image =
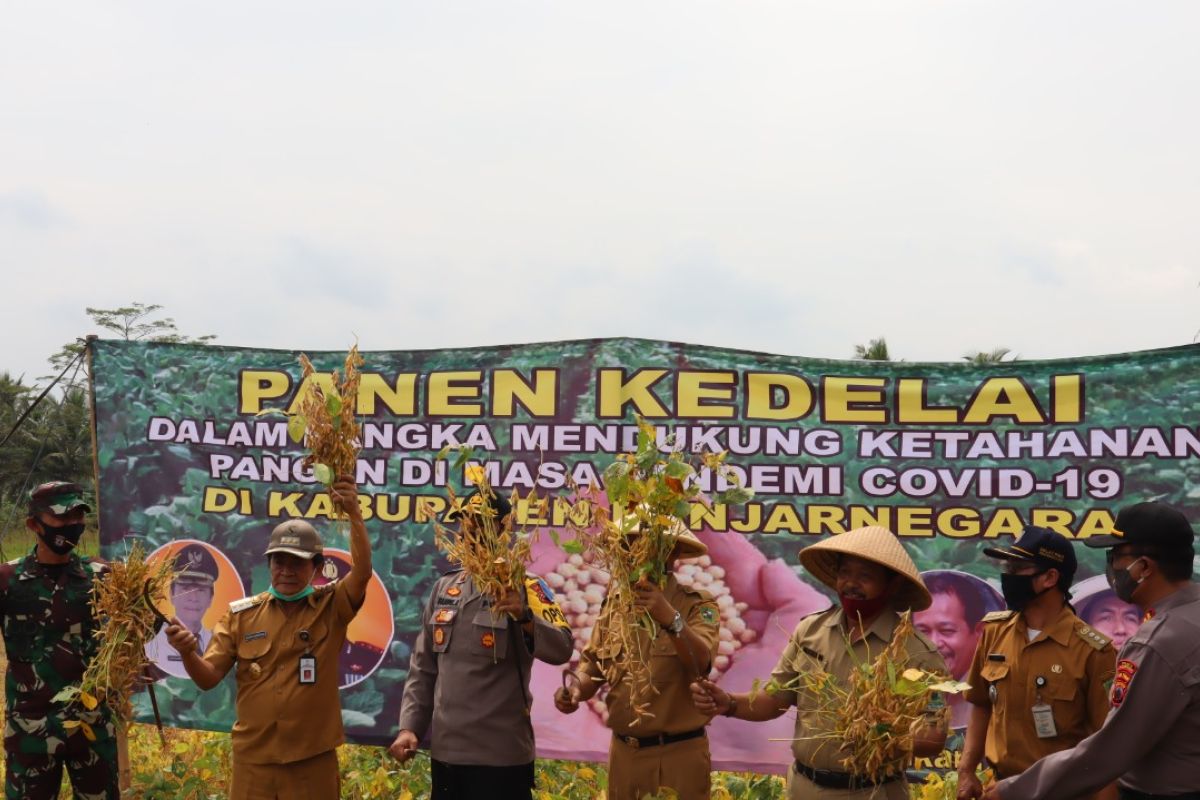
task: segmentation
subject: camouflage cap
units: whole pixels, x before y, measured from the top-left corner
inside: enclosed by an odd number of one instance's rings
[[[91,511],[91,507],[84,500],[84,488],[77,483],[58,481],[51,481],[35,487],[31,493],[28,505],[28,513],[32,516],[42,512],[48,512],[55,515],[63,515],[80,508],[86,511]]]
[[[218,576],[218,566],[216,560],[206,547],[199,544],[189,544],[178,550],[175,556],[176,581],[214,584]]]
[[[291,554],[301,558],[310,559],[323,553],[323,544],[320,536],[311,524],[303,520],[288,520],[275,528],[272,532],[265,555],[269,555],[276,552],[282,552]]]

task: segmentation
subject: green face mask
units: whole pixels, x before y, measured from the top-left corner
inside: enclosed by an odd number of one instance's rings
[[[303,599],[314,593],[314,587],[310,584],[300,591],[291,595],[285,595],[277,591],[274,586],[269,586],[268,591],[273,597],[282,601],[291,602]]]

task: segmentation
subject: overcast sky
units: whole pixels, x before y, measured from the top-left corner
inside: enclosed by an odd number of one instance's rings
[[[221,344],[343,350],[357,333],[363,349],[403,349],[626,335],[822,357],[850,357],[854,344],[885,334],[895,357],[954,361],[968,350],[1006,346],[1031,359],[1108,353],[1189,343],[1200,328],[1200,46],[1200,3],[1067,1],[651,2],[467,2],[31,3],[0,0],[0,258],[5,290],[0,369],[36,378],[61,343],[92,331],[83,308],[161,302],[186,334],[216,333]]]

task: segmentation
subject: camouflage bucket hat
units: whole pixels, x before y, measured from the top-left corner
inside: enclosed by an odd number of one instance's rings
[[[63,515],[80,508],[87,512],[92,510],[85,500],[83,487],[76,483],[59,481],[53,481],[36,486],[31,493],[28,505],[28,512],[31,516],[41,512],[46,512],[56,515]]]

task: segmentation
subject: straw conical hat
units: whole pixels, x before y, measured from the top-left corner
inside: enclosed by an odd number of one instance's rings
[[[676,558],[684,559],[695,558],[706,554],[708,547],[679,520],[675,520],[669,532],[675,539]],[[640,532],[640,522],[634,522],[625,532],[626,537]],[[618,526],[622,526],[622,521],[619,517],[613,520]]]
[[[897,537],[888,529],[878,526],[869,526],[831,537],[801,550],[799,555],[802,566],[813,576],[836,591],[837,562],[840,555],[848,555],[882,565],[905,578],[905,583],[896,596],[895,605],[899,608],[910,608],[914,611],[924,610],[931,605],[932,599],[920,576],[914,563]]]

